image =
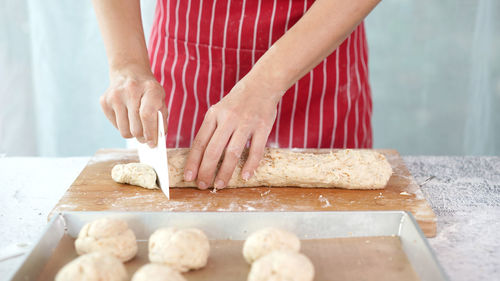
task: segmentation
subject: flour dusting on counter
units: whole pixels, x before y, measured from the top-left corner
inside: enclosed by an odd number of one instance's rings
[[[331,205],[328,199],[323,196],[324,195],[319,195],[319,200],[322,204],[322,208],[330,207]]]

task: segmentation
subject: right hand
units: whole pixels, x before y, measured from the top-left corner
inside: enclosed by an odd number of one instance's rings
[[[100,98],[100,104],[106,116],[110,121],[119,131],[124,138],[130,138],[135,137],[140,143],[146,143],[151,147],[157,146],[157,132],[158,116],[157,112],[161,111],[164,118],[165,132],[167,125],[167,118],[168,114],[164,99],[165,95],[163,87],[158,83],[153,75],[148,69],[143,71],[131,70],[114,71],[110,76],[110,86]]]

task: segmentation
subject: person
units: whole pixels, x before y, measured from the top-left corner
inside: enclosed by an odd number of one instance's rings
[[[226,186],[245,147],[249,144],[249,154],[240,175],[244,179],[249,179],[257,168],[266,146],[300,148],[370,148],[372,144],[371,117],[372,105],[368,74],[368,54],[363,20],[380,0],[196,0],[158,0],[148,51],[145,42],[140,10],[140,1],[93,0],[109,63],[110,85],[99,101],[104,113],[125,139],[134,137],[140,142],[156,146],[157,110],[163,113],[167,134],[167,147],[191,147],[184,171],[185,181],[195,180],[201,190],[213,185],[217,190]]]

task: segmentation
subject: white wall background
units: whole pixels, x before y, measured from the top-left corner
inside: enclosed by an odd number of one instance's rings
[[[370,55],[370,71],[374,100],[374,138],[376,147],[396,148],[404,154],[491,154],[500,155],[500,0],[442,0],[438,1],[428,0],[384,0],[366,20]]]
[[[366,21],[369,44],[371,78],[374,102],[375,147],[395,148],[404,154],[500,154],[500,2],[493,0],[439,0],[383,0]],[[125,142],[109,123],[99,108],[98,98],[108,85],[107,67],[104,49],[90,1],[24,0],[0,0],[0,154],[55,156],[90,155],[101,147],[125,147]],[[147,33],[150,29],[155,1],[143,0],[143,16]]]
[[[95,15],[90,1],[34,0],[0,0],[0,154],[13,155],[67,156],[80,155],[91,155],[100,147],[125,147],[125,141],[107,120],[102,112],[98,101],[99,97],[106,89],[109,81],[104,46],[99,32]],[[149,38],[155,3],[153,0],[143,0],[142,4],[146,34]]]

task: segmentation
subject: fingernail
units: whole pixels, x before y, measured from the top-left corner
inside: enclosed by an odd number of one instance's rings
[[[250,173],[248,172],[244,172],[242,175],[243,180],[247,181],[248,180],[250,179]]]
[[[191,181],[193,180],[192,176],[193,178],[193,174],[192,171],[188,170],[186,172],[185,170],[184,176],[184,180],[187,181]]]
[[[225,188],[224,187],[224,181],[220,180],[217,180],[215,184],[214,183],[214,188],[219,189]]]
[[[199,188],[204,190],[205,189],[207,188],[207,184],[205,182],[201,181],[198,183]]]

